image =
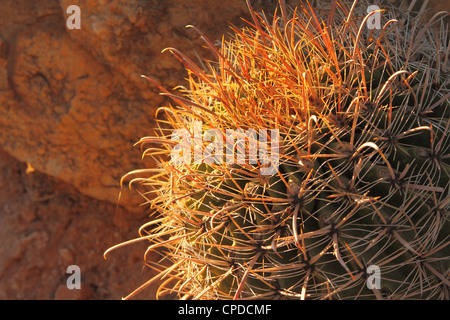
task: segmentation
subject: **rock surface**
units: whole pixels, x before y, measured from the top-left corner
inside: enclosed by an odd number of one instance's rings
[[[79,193],[76,188],[62,181],[39,172],[19,161],[0,149],[0,244],[0,300],[9,299],[61,299],[65,300],[94,299],[119,299],[126,295],[148,279],[152,272],[148,268],[142,269],[145,243],[126,249],[119,249],[104,260],[103,252],[111,246],[128,239],[136,237],[136,230],[142,223],[143,215],[125,211],[108,202],[97,200]],[[67,268],[72,265],[77,265],[80,269],[81,288],[69,290],[66,285],[71,273],[67,273]],[[151,288],[138,298],[154,299],[154,290]]]
[[[129,171],[149,164],[140,160],[140,151],[132,145],[143,136],[149,135],[154,124],[154,112],[164,101],[156,88],[152,88],[140,75],[146,73],[170,88],[182,83],[185,74],[182,66],[170,53],[160,54],[165,47],[176,47],[191,57],[204,56],[203,42],[195,31],[185,28],[189,24],[197,26],[212,39],[220,39],[229,22],[240,24],[240,17],[246,14],[245,2],[241,0],[220,1],[208,0],[173,1],[86,1],[61,0],[40,2],[24,1],[9,1],[1,5],[0,18],[0,146],[22,161],[31,163],[36,169],[73,185],[81,192],[94,198],[117,203],[120,178]],[[81,30],[66,28],[67,6],[77,4],[81,11]],[[121,205],[135,211],[140,200],[126,194],[121,198]]]

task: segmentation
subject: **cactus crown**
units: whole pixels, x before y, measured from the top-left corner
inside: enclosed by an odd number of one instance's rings
[[[160,135],[140,139],[145,154],[158,159],[159,167],[134,171],[126,175],[155,210],[155,218],[140,229],[140,239],[151,241],[147,253],[157,249],[170,265],[153,261],[148,264],[159,271],[158,275],[133,293],[129,297],[154,281],[162,280],[158,295],[175,292],[183,299],[276,299],[280,298],[311,299],[399,299],[414,298],[445,299],[449,298],[449,145],[449,47],[440,13],[419,29],[418,18],[392,19],[392,9],[383,14],[381,29],[367,27],[378,11],[358,16],[358,6],[334,2],[326,10],[330,13],[323,17],[309,6],[290,9],[280,0],[279,14],[270,19],[250,9],[253,20],[243,29],[234,28],[234,38],[222,43],[220,50],[198,30],[217,60],[201,68],[176,49],[168,48],[187,68],[189,85],[179,97],[159,88],[176,103],[160,109],[165,115],[160,126]],[[224,133],[233,128],[238,141],[229,143]],[[261,150],[266,143],[266,158],[242,150]],[[262,169],[275,165],[273,173],[263,174]],[[239,158],[227,159],[226,153],[243,155]]]

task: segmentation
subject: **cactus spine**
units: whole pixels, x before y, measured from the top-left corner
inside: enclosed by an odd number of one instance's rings
[[[407,17],[401,21],[392,19],[393,10],[386,6],[381,30],[367,28],[367,23],[377,12],[359,17],[356,12],[359,4],[332,3],[327,16],[321,17],[309,5],[290,9],[280,0],[279,13],[271,19],[250,9],[253,19],[244,30],[234,29],[235,36],[218,49],[198,30],[216,59],[204,70],[174,48],[168,48],[187,68],[189,85],[179,97],[161,89],[175,104],[160,109],[166,113],[158,136],[141,138],[144,154],[158,159],[159,167],[131,172],[126,177],[150,203],[155,212],[155,218],[140,229],[140,239],[151,241],[147,251],[158,250],[171,265],[148,262],[161,273],[129,297],[154,281],[162,279],[159,295],[175,292],[184,299],[449,299],[449,174],[449,48],[441,13],[419,28],[418,18]],[[261,140],[273,145],[275,138],[260,129],[277,130],[279,147],[276,152],[269,148],[271,156],[277,156],[277,169],[273,174],[263,175],[261,169],[268,166],[262,159],[240,151],[262,146]],[[227,129],[238,130],[238,143],[227,143],[224,134]],[[244,161],[226,161],[226,151],[245,155]],[[174,161],[180,150],[192,150],[186,161]],[[368,281],[374,268],[379,271],[380,286]],[[181,133],[174,139],[174,129]]]

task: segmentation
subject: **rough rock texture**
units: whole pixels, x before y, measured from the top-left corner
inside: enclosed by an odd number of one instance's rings
[[[228,30],[227,21],[240,24],[240,17],[246,14],[245,0],[222,1],[208,0],[168,1],[141,1],[137,0],[107,1],[8,1],[1,6],[0,15],[0,146],[22,161],[31,163],[38,170],[61,179],[77,187],[82,193],[101,200],[117,203],[120,178],[129,171],[142,166],[140,151],[132,146],[140,137],[150,134],[153,123],[154,110],[164,102],[157,89],[151,87],[140,75],[145,73],[171,88],[182,82],[184,75],[183,66],[169,53],[161,54],[161,50],[167,47],[176,47],[195,59],[196,55],[204,56],[203,43],[196,32],[185,27],[189,24],[195,25],[213,39],[220,39],[223,32]],[[81,10],[81,30],[66,28],[67,6],[77,4]],[[125,193],[120,204],[131,210],[135,210],[138,199],[129,196]]]
[[[0,149],[0,248],[0,299],[119,299],[147,280],[151,273],[148,268],[142,269],[145,244],[133,246],[133,250],[121,249],[104,261],[103,252],[110,246],[136,236],[136,230],[142,222],[142,215],[127,212],[105,201],[95,200],[78,192],[75,188],[60,180],[34,170],[26,164],[18,161]],[[81,277],[81,289],[68,290],[66,283],[70,274],[66,274],[69,265],[76,265],[80,267]],[[154,299],[154,292],[151,288],[138,298]]]

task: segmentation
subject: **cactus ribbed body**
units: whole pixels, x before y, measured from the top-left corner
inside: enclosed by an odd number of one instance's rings
[[[270,19],[252,11],[253,21],[247,29],[235,30],[235,36],[219,49],[205,39],[217,59],[207,70],[199,67],[175,49],[169,49],[188,69],[190,86],[180,97],[167,93],[177,103],[162,110],[167,111],[161,136],[142,138],[141,143],[162,143],[158,153],[153,146],[146,152],[158,159],[161,168],[149,170],[150,176],[134,180],[155,208],[155,220],[142,228],[141,236],[152,240],[149,250],[160,250],[172,265],[161,269],[162,286],[159,293],[178,292],[182,299],[277,299],[281,298],[324,299],[449,299],[450,222],[448,213],[450,164],[449,153],[449,43],[432,22],[422,28],[412,27],[414,19],[403,24],[386,18],[390,13],[385,13],[381,30],[368,29],[366,24],[370,17],[357,17],[353,7],[333,4],[327,17],[322,19],[309,7],[289,10],[281,0],[280,15]],[[260,170],[267,165],[245,153],[245,161],[226,161],[225,135],[207,136],[212,132],[225,133],[228,128],[257,134],[241,137],[246,151],[265,134],[269,155],[277,157],[277,171],[265,176]],[[192,161],[174,162],[173,147],[183,144],[170,138],[174,129],[187,130],[186,146],[192,145]],[[223,146],[216,161],[208,161],[206,151],[217,145]],[[279,147],[276,152],[269,147],[275,142],[269,132],[277,132]],[[374,268],[379,271],[379,286],[371,282]],[[201,128],[201,141],[194,130]]]

